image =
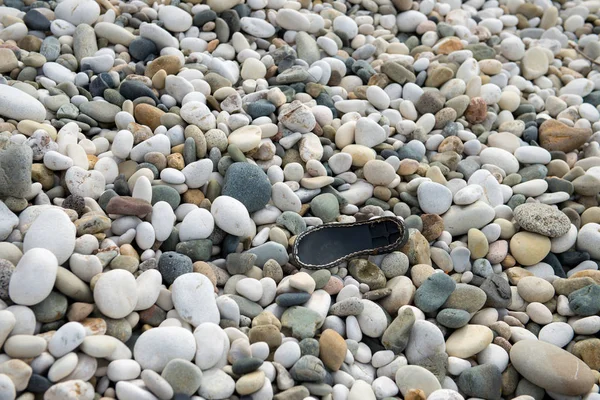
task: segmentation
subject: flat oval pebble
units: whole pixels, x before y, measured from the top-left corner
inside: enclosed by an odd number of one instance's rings
[[[188,361],[193,359],[196,351],[196,343],[193,334],[186,329],[179,327],[159,327],[145,332],[139,337],[135,344],[133,351],[133,356],[143,369],[149,369],[160,373],[170,360],[180,358]]]
[[[439,389],[442,389],[437,379],[431,372],[424,368],[416,365],[406,365],[398,369],[395,376],[395,381],[401,392],[404,396],[412,389],[417,389],[422,390],[425,394],[427,396]]]
[[[123,270],[112,270],[102,274],[95,284],[94,291],[94,299],[100,310],[103,314],[116,319],[125,317],[133,311],[137,302],[136,280],[130,272]]]
[[[21,120],[29,120],[41,122],[46,118],[46,111],[43,104],[29,94],[25,92],[7,85],[0,85],[0,106],[3,110],[0,115],[20,121]]]
[[[214,297],[213,286],[209,279],[204,275],[197,273],[189,273],[180,276],[173,282],[172,291],[172,300],[175,308],[183,320],[195,326],[197,326],[204,322],[208,322],[219,323],[219,314]],[[199,303],[203,304],[203,307],[199,308],[195,305]]]
[[[41,248],[35,248],[26,252],[21,258],[14,271],[11,275],[8,291],[11,300],[18,304],[30,306],[42,302],[51,292],[56,280],[58,265],[57,260],[53,253],[48,250]]]
[[[23,244],[23,250],[26,252],[31,249],[38,248],[44,248],[51,251],[55,256],[59,265],[64,263],[71,255],[75,247],[75,234],[76,230],[66,213],[56,209],[48,209],[40,214],[29,228]]]
[[[512,346],[510,353],[511,363],[520,374],[537,386],[556,393],[569,396],[575,396],[587,393],[595,382],[591,370],[580,360],[568,352],[550,344],[534,340],[522,340]]]

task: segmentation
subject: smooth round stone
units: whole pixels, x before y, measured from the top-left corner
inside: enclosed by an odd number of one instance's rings
[[[539,331],[538,338],[541,341],[545,342],[550,343],[558,347],[565,347],[572,339],[574,335],[574,331],[570,325],[564,322],[554,322],[545,326]]]
[[[454,236],[462,235],[467,233],[469,229],[474,228],[481,229],[494,219],[495,215],[494,209],[489,205],[482,201],[477,201],[469,206],[462,206],[454,205],[443,215],[444,223],[444,229]]]
[[[7,339],[4,344],[4,351],[10,358],[31,358],[36,357],[46,350],[47,342],[42,338],[37,336],[23,335],[13,335]]]
[[[509,152],[499,148],[495,148],[489,147],[480,152],[480,156],[482,164],[489,164],[494,165],[504,170],[506,174],[514,173],[518,172],[519,168],[519,161]]]
[[[162,282],[162,276],[156,269],[150,269],[143,272],[137,277],[136,281],[138,288],[138,298],[136,304],[135,310],[146,310],[152,307],[156,302],[160,294],[160,289]]]
[[[409,266],[409,262],[408,258],[404,253],[398,252],[393,252],[387,255],[386,255],[381,264],[380,267],[387,279],[393,278],[397,276],[405,275],[408,270]]]
[[[275,27],[268,22],[264,20],[258,18],[248,17],[244,17],[240,19],[240,26],[242,30],[249,34],[258,38],[269,38],[275,34]]]
[[[100,14],[100,7],[94,0],[66,0],[59,3],[54,10],[56,18],[67,21],[76,26],[82,24],[93,25],[97,20]]]
[[[70,353],[55,361],[48,371],[48,379],[53,382],[58,381],[68,376],[74,370],[77,365],[78,361],[78,356],[74,353]]]
[[[112,23],[106,22],[97,22],[94,27],[94,30],[97,36],[98,37],[103,38],[109,41],[109,43],[120,44],[124,46],[128,46],[132,42],[135,37],[130,31],[118,25]]]
[[[387,93],[383,89],[378,86],[369,86],[366,92],[367,98],[372,105],[380,110],[384,110],[388,108],[390,104],[390,99]]]
[[[375,397],[374,388],[370,384],[362,380],[356,380],[352,386],[348,395],[348,400],[369,399],[373,399],[377,397]],[[384,377],[391,381],[392,386],[395,386],[393,382],[390,378]],[[386,389],[391,392],[394,390]],[[395,387],[397,394],[398,389]]]
[[[518,148],[514,151],[514,155],[517,159],[517,160],[523,164],[548,164],[551,160],[551,155],[547,150],[540,147],[528,146],[523,146]]]
[[[161,171],[160,176],[161,180],[166,183],[176,185],[185,183],[185,177],[179,170],[172,168],[166,168]]]
[[[278,10],[276,18],[277,24],[281,27],[287,30],[302,31],[308,31],[310,27],[310,22],[308,18],[303,14],[293,9],[283,8]]]
[[[241,75],[242,79],[260,79],[265,77],[267,71],[265,66],[260,60],[253,58],[247,58],[243,63],[241,71]],[[269,115],[270,113],[260,113],[263,115]],[[273,111],[275,109],[273,105]]]
[[[72,321],[67,323],[58,329],[48,343],[48,351],[56,358],[63,356],[77,348],[83,341],[86,335],[84,326],[81,323]]]
[[[210,398],[215,399],[223,399],[228,398],[235,392],[235,381],[226,373],[220,369],[215,368],[203,372],[203,381],[211,383],[209,384],[200,386],[198,393],[201,397],[208,399]]]
[[[9,299],[9,286],[12,275],[15,269],[13,263],[5,259],[0,259],[0,299],[5,300]]]
[[[195,326],[197,326],[205,322],[219,323],[220,317],[219,312],[215,301],[213,284],[205,275],[198,273],[188,273],[178,277],[173,283],[171,288],[172,294],[172,300],[175,308],[183,320]],[[202,304],[204,307],[197,307],[197,304]]]
[[[172,6],[164,6],[159,8],[158,15],[159,20],[164,23],[164,28],[172,32],[184,32],[188,30],[192,25],[192,17],[189,13],[182,9],[178,7]]]
[[[465,359],[477,354],[488,346],[493,341],[493,332],[488,327],[481,325],[467,325],[455,331],[446,341],[446,351],[448,355]]]
[[[128,49],[130,55],[134,58],[138,60],[145,60],[149,56],[157,53],[157,46],[153,41],[142,37],[140,37],[133,40],[130,44]]]
[[[394,169],[391,164],[384,161],[378,160],[370,160],[364,165],[363,170],[365,178],[368,182],[374,185],[379,186],[386,186],[393,182],[393,181],[397,176]]]
[[[387,136],[383,128],[374,121],[368,118],[361,118],[356,122],[355,131],[355,144],[371,148],[383,142],[387,137]]]
[[[522,265],[528,266],[536,264],[543,260],[547,256],[550,251],[551,243],[549,238],[536,233],[522,231],[517,233],[511,238],[510,245],[510,249],[511,253],[518,263]]]
[[[31,225],[28,231],[23,244],[23,249],[26,253],[29,249],[38,248],[44,248],[50,250],[55,256],[59,264],[63,264],[71,255],[75,247],[75,227],[65,212],[55,209],[48,209],[40,214]]]
[[[173,390],[168,382],[157,373],[155,371],[148,369],[141,372],[141,378],[148,389],[157,397],[162,400],[169,399],[173,397]]]
[[[54,254],[48,250],[43,248],[33,248],[25,253],[21,258],[12,274],[8,288],[10,299],[14,302],[18,304],[29,306],[37,304],[43,301],[50,294],[55,283],[58,269],[58,263]]]
[[[230,347],[230,341],[225,331],[215,323],[205,322],[198,326],[194,332],[194,337],[196,338],[197,350],[195,358],[195,363],[204,371],[217,367],[225,366],[227,362],[227,357]]]
[[[433,312],[440,308],[446,301],[456,287],[456,283],[448,275],[442,274],[434,274],[426,279],[416,291],[414,301],[417,307],[424,312]]]
[[[402,12],[397,15],[396,23],[399,31],[402,32],[411,33],[416,31],[418,25],[427,20],[426,16],[418,11],[412,10]]]
[[[155,241],[155,235],[154,230],[152,226],[149,222],[143,222],[136,227],[136,244],[143,250],[149,249],[153,245]]]
[[[128,381],[118,381],[115,386],[115,392],[116,396],[120,399],[127,400],[153,400],[157,398],[145,389]]]
[[[139,364],[134,360],[114,360],[108,365],[107,372],[107,376],[113,381],[117,381],[132,380],[138,378],[141,372],[141,368]]]
[[[261,140],[262,134],[262,130],[257,126],[253,125],[249,125],[237,129],[229,134],[228,139],[229,144],[236,145],[240,151],[244,152],[248,152],[254,149],[259,146]]]
[[[473,203],[478,200],[483,196],[484,192],[483,188],[480,185],[474,184],[464,187],[454,194],[454,204],[461,205],[468,205]]]
[[[275,352],[274,357],[274,361],[282,365],[286,368],[291,368],[298,360],[301,356],[301,351],[298,343],[291,341],[282,344]]]
[[[112,270],[102,274],[94,286],[94,300],[100,311],[108,317],[116,319],[123,318],[130,314],[135,308],[137,301],[137,289],[136,280],[129,271],[119,270]]]
[[[503,372],[508,365],[509,361],[509,354],[501,347],[495,344],[490,344],[477,355],[477,360],[480,365],[487,364],[493,365],[497,367],[498,371]]]
[[[228,196],[240,201],[247,209],[251,213],[260,210],[267,204],[271,197],[271,185],[266,175],[260,167],[247,163],[235,163],[228,168],[225,175],[222,195]]]
[[[593,259],[600,259],[600,247],[597,246],[598,241],[600,238],[600,223],[587,223],[580,229],[577,238],[577,249],[581,251],[587,251]]]
[[[7,85],[0,85],[0,114],[8,118],[12,118],[18,121],[25,120],[32,120],[38,122],[42,122],[46,117],[46,110],[43,104],[35,98],[27,93],[14,87]]]
[[[589,317],[585,317],[578,320],[573,323],[572,326],[573,329],[576,334],[585,335],[592,335],[600,331],[600,316],[591,316]]]
[[[258,370],[260,371],[255,371],[248,374],[243,375],[236,383],[236,391],[241,395],[248,395],[258,391],[262,387],[264,383],[265,377],[265,372]]]
[[[193,189],[195,188],[199,188],[207,183],[210,178],[213,168],[213,162],[209,159],[204,159],[202,160],[196,161],[186,165],[182,172],[186,178],[185,182],[188,187]]]
[[[520,38],[514,36],[510,36],[505,39],[501,42],[501,48],[502,54],[508,59],[512,61],[516,61],[521,59],[525,54],[525,50],[524,45]]]
[[[196,365],[186,360],[174,359],[167,363],[161,375],[172,387],[175,393],[179,393],[191,396],[197,391],[200,386],[202,378],[202,372]]]
[[[526,310],[527,314],[531,319],[534,322],[539,324],[544,325],[551,323],[553,318],[552,313],[546,306],[541,303],[537,302],[533,302],[528,304]]]
[[[236,283],[236,292],[241,295],[245,297],[249,300],[256,302],[262,297],[263,293],[262,285],[258,280],[251,278],[242,279]]]
[[[440,324],[446,327],[455,329],[460,328],[464,326],[468,323],[471,318],[471,316],[467,311],[463,310],[446,308],[440,311],[436,316],[436,321]]]
[[[134,358],[140,365],[144,369],[149,369],[160,373],[169,362],[174,359],[192,360],[196,352],[196,343],[193,334],[184,328],[178,327],[158,327],[142,333],[136,342],[133,351]]]
[[[441,385],[433,373],[422,367],[415,365],[405,365],[398,369],[395,375],[395,381],[402,395],[406,397],[409,391],[413,389],[419,389],[423,391],[426,397],[437,390],[441,389]]]
[[[218,196],[212,204],[211,209],[211,213],[214,217],[215,223],[219,228],[228,233],[235,236],[244,236],[248,234],[250,229],[250,217],[246,208],[239,200],[229,196]]]
[[[211,213],[207,209],[199,208],[193,210],[185,216],[179,228],[179,239],[183,241],[208,238],[214,230],[214,219]]]
[[[13,382],[9,376],[5,374],[0,374],[0,393],[2,393],[3,399],[9,400],[12,399],[16,398],[16,393],[15,386]]]
[[[84,102],[79,105],[80,111],[93,119],[98,122],[107,123],[113,123],[117,114],[121,111],[121,108],[113,104],[103,101],[91,101],[89,102]],[[112,24],[109,26],[113,26]]]
[[[441,389],[432,393],[428,398],[430,400],[464,400],[464,397],[462,396],[456,391],[452,389]]]
[[[55,292],[51,292],[42,302],[32,306],[32,310],[34,313],[37,321],[44,323],[49,323],[54,322],[64,317],[67,311],[67,298],[62,294]]]
[[[333,222],[338,217],[340,213],[339,208],[339,203],[337,199],[334,194],[328,193],[317,195],[311,202],[311,213],[315,216],[321,219],[324,223]]]
[[[421,320],[417,320],[414,324],[410,333],[410,337],[405,352],[406,357],[411,363],[415,363],[425,358],[433,356],[438,353],[442,352],[446,349],[443,335],[439,328],[434,324],[428,321]]]
[[[591,370],[585,363],[573,355],[551,344],[536,340],[521,340],[513,345],[510,352],[510,360],[515,369],[525,378],[534,384],[549,391],[563,395],[572,396],[584,395],[590,391],[595,381]]]
[[[347,171],[351,168],[352,164],[352,155],[345,153],[336,153],[328,160],[328,164],[334,174],[340,174]]]
[[[381,336],[387,327],[387,318],[384,311],[374,302],[367,300],[362,300],[364,307],[363,312],[357,316],[357,319],[362,332],[366,335],[370,337],[376,338]]]
[[[446,187],[438,183],[432,182],[422,182],[417,189],[417,196],[419,201],[419,205],[424,212],[430,214],[436,214],[440,215],[446,212],[452,204],[452,192]]]
[[[518,294],[526,301],[531,302],[537,302],[544,303],[552,299],[555,293],[554,287],[547,280],[534,276],[527,276],[520,279],[517,285]]]

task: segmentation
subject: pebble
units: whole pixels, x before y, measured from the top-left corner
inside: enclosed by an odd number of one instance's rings
[[[419,205],[424,212],[430,214],[436,214],[440,215],[445,213],[449,209],[452,204],[452,193],[449,189],[438,183],[432,182],[424,182],[418,186],[417,196],[419,200]]]
[[[217,226],[224,231],[235,236],[241,236],[247,233],[250,228],[250,219],[247,208],[239,201],[232,197],[226,196],[219,196],[211,206],[211,213]]]
[[[195,355],[196,349],[196,344],[193,334],[181,327],[159,327],[145,332],[137,339],[133,352],[133,356],[143,369],[148,369],[160,373],[170,361],[175,359],[192,360]],[[171,339],[165,342],[165,338]]]
[[[25,92],[15,88],[5,85],[0,85],[0,105],[3,111],[0,115],[20,121],[23,120],[32,120],[38,122],[42,122],[46,117],[46,110],[42,103],[37,100],[36,98]]]
[[[489,345],[493,339],[493,333],[488,327],[481,325],[467,325],[455,331],[446,341],[446,350],[448,355],[461,358],[468,358],[479,353]]]
[[[94,287],[94,300],[103,314],[113,319],[123,318],[130,314],[135,308],[137,301],[136,281],[132,274],[125,270],[111,270],[101,275]]]
[[[213,285],[207,277],[198,273],[188,273],[180,276],[173,282],[172,291],[172,299],[174,306],[181,318],[194,326],[197,326],[204,322],[208,322],[219,323],[219,312],[213,294]],[[201,301],[203,305],[202,309],[194,306]]]
[[[531,340],[522,340],[513,345],[510,352],[511,363],[517,371],[534,384],[542,388],[561,395],[576,396],[589,391],[594,381],[591,371],[581,360],[556,346],[541,341]]]
[[[51,292],[57,277],[58,263],[55,255],[47,249],[41,248],[35,248],[26,252],[19,261],[11,275],[8,287],[8,293],[12,301],[18,304],[29,306],[37,304],[46,299]]]
[[[570,228],[570,221],[564,213],[548,205],[536,203],[527,203],[519,206],[514,209],[514,217],[521,227],[531,232],[538,233],[553,238],[562,236],[568,232]]]
[[[43,248],[49,250],[54,254],[59,265],[63,264],[71,255],[75,247],[75,236],[76,230],[69,218],[64,212],[56,209],[48,209],[40,214],[30,226],[23,244],[23,250],[26,252],[34,248]]]
[[[398,387],[403,396],[407,396],[410,390],[415,389],[421,390],[425,396],[428,396],[437,390],[441,389],[441,385],[435,376],[431,372],[424,368],[417,365],[405,365],[398,369],[395,376],[395,380]]]

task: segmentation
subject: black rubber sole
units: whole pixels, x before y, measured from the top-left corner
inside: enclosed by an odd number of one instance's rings
[[[407,240],[407,233],[403,221],[395,217],[383,217],[365,221],[340,224],[339,223],[325,224],[302,233],[296,238],[292,252],[292,260],[300,267],[310,269],[330,268],[354,257],[368,255],[375,255],[390,252],[404,245]]]

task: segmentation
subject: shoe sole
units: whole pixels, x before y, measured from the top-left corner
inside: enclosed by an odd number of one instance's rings
[[[330,268],[357,256],[374,255],[390,252],[403,246],[407,240],[407,231],[402,220],[395,217],[382,217],[365,221],[350,223],[339,223],[325,224],[301,233],[296,239],[292,251],[292,260],[300,267],[314,270],[319,269]]]

